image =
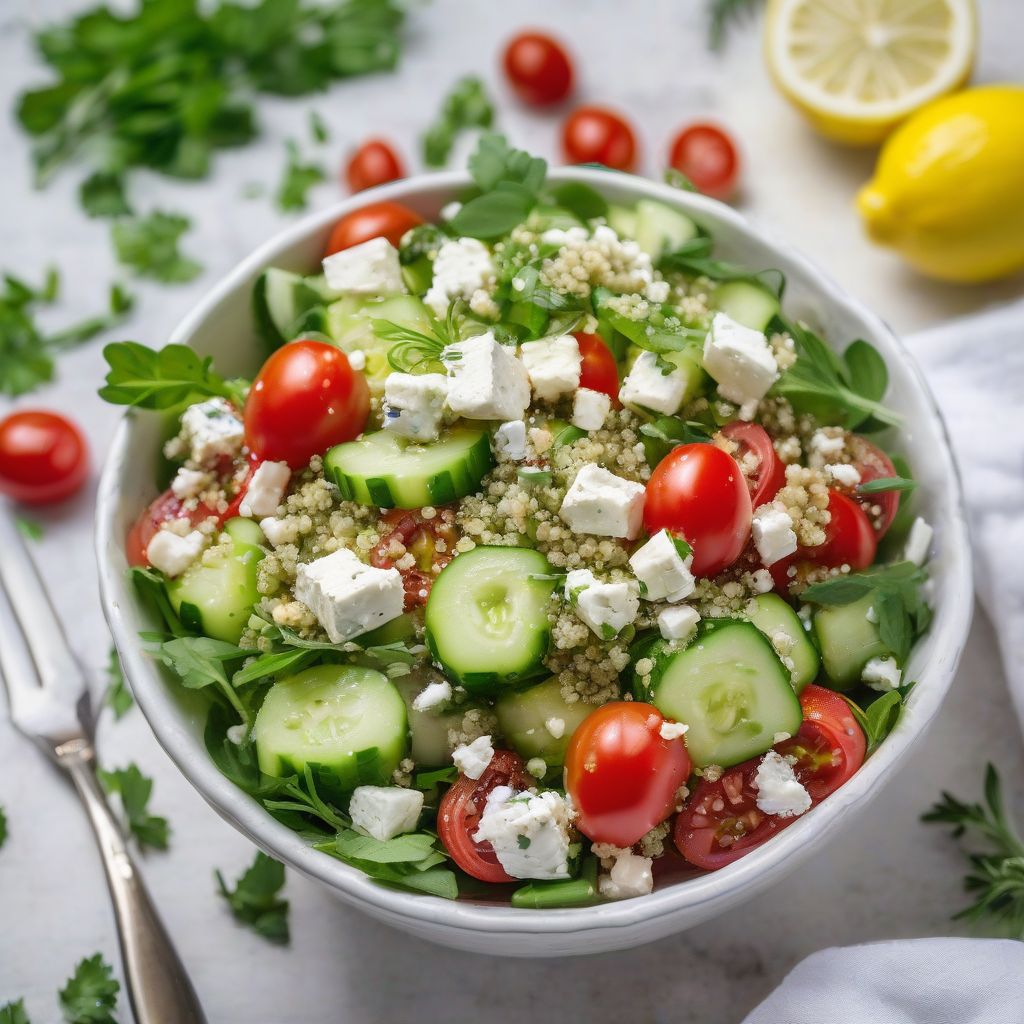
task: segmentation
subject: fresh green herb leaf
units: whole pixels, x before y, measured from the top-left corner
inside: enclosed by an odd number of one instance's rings
[[[98,774],[106,792],[120,796],[127,827],[142,849],[151,847],[163,850],[167,848],[170,830],[166,818],[150,815],[147,808],[153,787],[152,779],[144,775],[135,764],[131,763],[124,768],[109,771],[99,770]]]
[[[15,517],[15,524],[20,534],[27,539],[35,541],[41,540],[44,535],[44,530],[42,526],[38,521],[22,516]]]
[[[608,201],[598,192],[590,186],[580,182],[567,182],[554,187],[551,191],[552,197],[558,205],[567,209],[583,221],[605,216],[609,207]]]
[[[75,347],[110,329],[122,320],[134,307],[134,296],[117,283],[113,283],[109,293],[109,313],[92,317],[52,334],[45,341],[49,348],[56,351]]]
[[[143,277],[148,277],[166,283],[185,283],[195,278],[203,270],[199,263],[182,255],[178,247],[180,238],[192,225],[184,215],[155,211],[149,214],[117,220],[112,227],[112,239],[118,261]]]
[[[24,1000],[19,998],[17,1001],[9,1002],[0,1008],[0,1024],[31,1024],[24,1006]]]
[[[250,927],[269,941],[280,944],[287,944],[290,939],[288,920],[289,903],[278,896],[285,883],[285,870],[282,864],[258,851],[254,862],[237,880],[233,889],[228,887],[220,871],[215,872],[218,890],[230,907],[236,920]]]
[[[281,183],[278,189],[276,199],[278,207],[284,211],[305,210],[308,205],[308,193],[310,189],[326,179],[326,173],[321,165],[313,163],[303,163],[297,144],[291,139],[286,143],[287,151],[287,161]]]
[[[314,141],[320,144],[328,142],[330,138],[330,134],[326,124],[320,114],[316,111],[310,111],[310,132]]]
[[[785,276],[778,269],[769,269],[753,272],[747,266],[717,259],[712,257],[713,239],[703,232],[690,239],[678,248],[662,256],[658,265],[664,271],[674,271],[707,278],[713,281],[747,281],[765,289],[778,298],[782,298],[785,288]]]
[[[847,368],[851,388],[857,393],[873,401],[882,401],[888,387],[888,370],[883,358],[871,344],[860,338],[850,343],[843,353],[843,360]]]
[[[531,844],[531,840],[528,836],[521,834],[516,836],[518,848],[524,850],[529,848]]]
[[[886,492],[900,492],[911,491],[917,487],[917,482],[909,478],[898,476],[876,478],[858,485],[857,493],[867,495]]]
[[[102,703],[111,708],[116,720],[120,720],[134,704],[133,696],[126,683],[119,656],[116,648],[112,646],[108,655],[107,684]]]
[[[442,325],[438,320],[431,318],[431,335],[384,319],[375,317],[370,320],[374,335],[392,343],[388,349],[388,361],[392,368],[400,372],[411,373],[429,372],[438,367],[443,349],[454,341],[446,326]]]
[[[103,959],[102,955],[98,953],[92,957],[82,960],[77,966],[74,974],[59,993],[59,1001],[64,1020],[69,1024],[116,1024],[113,1014],[117,1004],[117,997],[120,987],[113,975],[113,970]]]
[[[680,558],[685,560],[691,556],[693,551],[692,547],[685,539],[670,532],[669,535],[673,545]]]
[[[211,686],[215,687],[237,711],[242,721],[248,724],[249,713],[240,700],[230,679],[228,665],[250,656],[254,652],[219,640],[203,636],[181,636],[167,641],[148,641],[146,645],[148,652],[176,673],[184,687],[191,689],[201,689]]]
[[[414,785],[416,789],[429,790],[440,784],[451,784],[458,780],[459,772],[455,765],[426,772],[418,772],[414,778]]]
[[[281,675],[294,673],[311,664],[317,657],[317,652],[308,650],[293,649],[291,650],[263,654],[255,658],[232,676],[232,686],[236,689],[253,682]]]
[[[709,0],[708,8],[709,16],[709,45],[714,50],[721,50],[728,31],[731,26],[751,17],[755,10],[760,6],[761,0]]]
[[[517,477],[520,484],[528,486],[547,486],[551,484],[553,476],[551,471],[540,467],[530,466],[526,466],[517,468]]]
[[[493,122],[494,110],[482,80],[474,76],[467,76],[458,81],[443,102],[440,114],[424,135],[422,141],[424,162],[429,167],[441,167],[446,163],[459,133],[470,128],[489,128]]]
[[[6,815],[1,806],[0,809],[0,847],[2,847],[7,839],[8,831]]]
[[[901,717],[906,699],[915,684],[911,683],[896,689],[888,691],[874,699],[863,709],[851,698],[844,696],[866,738],[868,755],[872,754],[884,739],[892,732]]]
[[[683,191],[694,192],[699,191],[691,179],[681,172],[674,168],[669,167],[664,172],[664,182],[670,186]]]
[[[481,137],[475,151],[470,157],[468,163],[469,171],[482,193],[490,192],[502,182],[511,182],[519,184],[532,193],[538,194],[544,185],[547,169],[546,161],[527,152],[511,148],[503,135],[488,132]]]
[[[80,190],[80,204],[88,216],[98,218],[129,216],[134,213],[125,195],[125,182],[123,176],[119,173],[96,171],[81,183]]]
[[[133,566],[127,570],[127,575],[139,596],[140,600],[150,613],[163,623],[169,633],[174,636],[181,636],[187,633],[169,600],[164,585],[164,576],[157,570],[139,566]]]

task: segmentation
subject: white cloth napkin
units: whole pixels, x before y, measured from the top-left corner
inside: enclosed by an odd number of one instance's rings
[[[925,373],[943,411],[961,471],[969,511],[978,596],[996,627],[1006,678],[1024,731],[1024,300],[984,314],[952,322],[910,337],[907,343]],[[742,1024],[801,1024],[820,1019],[825,1006],[830,1024],[1021,1024],[1024,1020],[1024,943],[991,939],[936,938],[883,942],[817,952],[797,965],[772,995],[748,1016]]]

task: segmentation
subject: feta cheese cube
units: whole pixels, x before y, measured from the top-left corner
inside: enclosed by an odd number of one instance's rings
[[[609,899],[617,900],[647,895],[653,891],[653,859],[635,854],[629,849],[605,848],[600,852],[614,857],[614,862],[608,874],[602,874],[598,882],[599,894]]]
[[[922,517],[916,517],[913,523],[907,539],[904,551],[904,559],[913,563],[918,566],[924,565],[928,558],[934,532],[932,527]]]
[[[833,482],[843,487],[852,489],[860,483],[861,479],[861,475],[855,466],[847,464],[827,464],[825,467],[825,472],[828,478]]]
[[[755,511],[752,522],[752,533],[755,546],[765,566],[769,566],[795,552],[798,546],[797,539],[790,516],[785,510],[767,504],[761,506]]]
[[[334,292],[355,294],[376,295],[392,293],[404,293],[406,289],[402,275],[398,251],[386,238],[378,237],[332,254],[323,259],[322,264],[328,287]]]
[[[561,505],[560,515],[574,532],[629,539],[636,539],[642,524],[645,490],[642,484],[620,478],[596,464],[588,463],[579,470]]]
[[[433,440],[439,436],[448,389],[448,379],[440,373],[430,373],[418,375],[398,372],[389,374],[384,383],[384,397],[382,405],[383,428],[401,436],[419,440]]]
[[[180,437],[189,450],[189,459],[200,466],[209,466],[218,461],[222,456],[233,457],[240,451],[244,440],[244,426],[233,407],[223,398],[215,397],[188,407],[182,415]]]
[[[797,816],[807,811],[811,805],[811,796],[796,776],[791,761],[774,750],[768,750],[758,767],[753,782],[753,788],[757,790],[756,804],[763,813],[785,818]]]
[[[495,452],[513,461],[520,461],[526,458],[527,453],[526,440],[526,426],[524,421],[520,419],[501,424],[493,436],[493,445]]]
[[[442,680],[429,683],[414,699],[412,703],[413,711],[424,712],[432,711],[447,704],[451,701],[453,693],[451,685],[448,681]]]
[[[867,662],[862,671],[861,678],[869,687],[878,691],[884,692],[898,688],[902,677],[902,670],[892,657],[873,657]]]
[[[562,738],[565,732],[565,723],[564,719],[557,717],[550,717],[545,722],[545,728],[550,735],[556,740]]]
[[[760,401],[778,377],[778,366],[770,345],[763,333],[740,324],[726,314],[719,312],[714,315],[705,343],[703,355],[704,367],[718,385],[718,389],[723,398],[738,404]]]
[[[194,530],[182,536],[168,529],[161,529],[154,534],[146,548],[146,556],[152,566],[171,578],[181,575],[200,555],[206,544],[206,537],[200,531]]]
[[[595,431],[602,428],[611,410],[611,400],[609,396],[601,392],[586,388],[581,388],[575,393],[573,405],[572,424],[580,429],[588,431]]]
[[[385,842],[401,834],[416,830],[424,802],[424,794],[418,790],[394,786],[388,787],[366,785],[357,787],[352,793],[349,810],[353,826],[380,841]]]
[[[653,280],[646,288],[645,296],[649,302],[660,304],[667,302],[671,293],[671,288],[669,282],[662,280]]]
[[[530,379],[535,395],[541,400],[554,401],[563,395],[574,391],[579,387],[582,359],[578,343],[571,334],[525,342],[521,347],[521,357]]]
[[[271,546],[276,547],[295,542],[299,535],[298,526],[294,520],[280,519],[273,517],[268,517],[260,520],[260,527]]]
[[[635,582],[603,582],[597,579],[589,569],[570,570],[566,577],[564,588],[565,599],[575,607],[576,614],[596,635],[606,640],[614,638],[627,625],[634,621],[639,611],[639,592]]]
[[[685,556],[681,553],[676,540],[665,528],[656,534],[630,557],[629,563],[634,573],[643,585],[642,596],[651,601],[664,600],[671,602],[681,601],[694,591],[695,579],[690,571],[693,558],[691,550]]]
[[[700,615],[695,609],[687,605],[680,605],[663,609],[657,616],[657,623],[662,636],[665,640],[681,640],[689,636],[695,629],[700,620]]]
[[[471,779],[479,779],[490,763],[494,755],[491,736],[487,735],[476,738],[471,743],[458,745],[453,752],[452,759],[456,767],[467,777]]]
[[[643,351],[637,358],[620,388],[619,399],[623,404],[641,406],[669,415],[678,411],[685,395],[686,379],[680,371],[661,359],[655,352]],[[669,367],[668,373],[664,367]]]
[[[492,332],[488,332],[447,347],[443,350],[442,360],[448,372],[448,406],[454,413],[471,419],[498,420],[521,420],[530,403],[531,392],[526,368],[511,350],[497,342]]]
[[[677,722],[671,722],[666,720],[662,724],[659,731],[660,737],[668,742],[677,739],[682,738],[688,730],[688,725]]]
[[[371,630],[402,615],[404,607],[404,588],[401,575],[397,569],[381,569],[366,565],[348,548],[340,548],[332,554],[298,566],[294,594],[315,616],[333,643],[342,643]]]
[[[459,298],[469,301],[477,290],[484,289],[493,281],[495,274],[489,250],[481,241],[471,238],[461,238],[447,241],[441,245],[433,264],[433,280],[423,300],[441,320],[445,318],[452,300]]]
[[[180,467],[171,483],[172,493],[178,498],[182,500],[197,496],[210,484],[211,480],[210,474],[202,471],[189,469],[185,467]]]
[[[244,517],[268,517],[273,515],[283,500],[291,475],[291,470],[287,462],[266,461],[260,464],[253,473],[239,507],[239,514]]]
[[[476,832],[472,835],[475,842],[490,842],[499,862],[508,874],[516,878],[553,879],[569,877],[569,859],[571,814],[565,798],[551,790],[536,795],[529,792],[518,793],[507,786],[497,786],[490,792]]]

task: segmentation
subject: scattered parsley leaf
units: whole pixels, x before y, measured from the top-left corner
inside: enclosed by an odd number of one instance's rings
[[[107,685],[102,702],[111,709],[116,720],[120,720],[135,703],[131,692],[127,686],[117,650],[112,646],[109,653],[107,671]]]
[[[35,541],[41,540],[44,535],[44,530],[42,526],[38,521],[22,516],[15,517],[15,524],[20,534],[27,539]]]
[[[447,767],[425,772],[418,772],[413,779],[415,788],[423,790],[429,790],[441,783],[451,784],[458,780],[459,769],[452,765]]]
[[[112,172],[96,171],[81,183],[79,196],[81,206],[88,216],[98,218],[129,216],[134,214],[125,194],[125,181],[121,174]]]
[[[694,192],[700,192],[690,178],[675,168],[669,167],[664,172],[664,182],[670,186],[683,191]]]
[[[723,46],[728,30],[730,26],[750,17],[760,4],[761,0],[710,0],[708,7],[709,17],[709,45],[714,50],[720,50]]]
[[[207,636],[180,636],[170,640],[156,641],[145,638],[148,652],[176,673],[184,687],[191,689],[203,689],[212,685],[223,694],[245,724],[249,722],[249,713],[239,698],[231,681],[228,665],[252,655],[252,651]]]
[[[0,1024],[30,1024],[30,1021],[25,1010],[23,998],[16,1001],[7,1003],[2,1007],[0,1007]]]
[[[0,847],[3,846],[7,838],[8,832],[6,815],[1,806],[0,809]]]
[[[258,851],[254,862],[238,879],[233,889],[229,888],[219,870],[215,872],[218,890],[230,907],[236,920],[251,927],[260,935],[274,943],[287,944],[290,939],[288,920],[289,903],[278,896],[285,883],[285,870],[283,864]]]
[[[482,81],[474,76],[468,76],[459,80],[444,99],[439,116],[424,134],[422,141],[424,162],[429,167],[441,167],[446,163],[459,133],[470,128],[489,128],[493,122],[494,110]]]
[[[669,535],[673,545],[681,559],[685,560],[692,555],[693,550],[691,545],[685,539],[670,532]]]
[[[298,146],[292,139],[286,142],[287,161],[282,180],[276,195],[276,201],[279,208],[284,211],[306,210],[308,203],[308,192],[314,186],[324,181],[326,177],[323,167],[318,164],[303,163]]]
[[[147,809],[153,786],[153,780],[143,774],[133,762],[124,768],[108,771],[100,769],[98,774],[106,792],[120,796],[127,827],[142,849],[149,847],[163,850],[167,849],[170,831],[167,819],[149,814]]]
[[[319,113],[315,110],[310,112],[310,132],[314,141],[320,144],[323,144],[329,141],[330,135],[326,124]]]
[[[915,684],[910,683],[896,689],[888,691],[874,699],[862,709],[853,699],[842,695],[851,709],[866,738],[868,755],[873,753],[884,739],[892,732],[901,717],[906,699]]]
[[[100,953],[83,960],[77,966],[74,974],[59,993],[59,1001],[64,1020],[69,1024],[116,1024],[112,1013],[116,1007],[120,985],[113,977],[112,968],[103,959]]]
[[[202,265],[178,252],[179,239],[191,226],[190,220],[184,215],[155,211],[147,215],[119,219],[112,225],[112,239],[118,261],[140,276],[152,278],[164,283],[185,283],[194,279],[202,270]]]
[[[707,233],[699,233],[672,251],[663,255],[658,262],[658,267],[664,271],[674,271],[707,278],[714,281],[746,281],[765,289],[778,298],[782,298],[785,288],[785,275],[777,269],[767,269],[752,272],[749,267],[712,257],[714,241]]]
[[[871,494],[887,492],[900,492],[911,491],[917,487],[917,482],[912,479],[900,476],[876,478],[858,485],[857,490],[858,494]]]

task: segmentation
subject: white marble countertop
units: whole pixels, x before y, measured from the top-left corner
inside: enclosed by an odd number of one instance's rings
[[[977,794],[986,759],[1000,764],[1007,779],[1021,779],[1024,759],[987,620],[979,615],[955,686],[935,727],[864,818],[836,838],[811,864],[767,894],[689,933],[632,952],[578,960],[512,961],[460,954],[423,944],[330,900],[309,881],[288,878],[293,945],[280,950],[235,925],[213,889],[214,867],[234,877],[252,857],[252,847],[208,808],[162,753],[137,709],[116,725],[106,717],[100,737],[101,760],[115,767],[133,759],[157,780],[151,807],[173,823],[172,849],[145,857],[142,867],[214,1024],[309,1024],[333,1018],[355,1024],[418,1019],[502,1023],[564,1019],[566,1008],[591,1021],[737,1021],[802,956],[824,946],[872,939],[949,933],[949,914],[960,905],[962,861],[954,846],[917,819],[943,788]],[[398,76],[350,82],[310,101],[267,100],[260,108],[267,134],[259,145],[219,157],[212,181],[190,185],[143,176],[134,187],[138,206],[187,210],[198,225],[185,244],[207,264],[203,278],[179,289],[139,286],[140,306],[124,335],[158,345],[206,287],[285,221],[266,201],[240,197],[246,182],[277,183],[287,136],[307,139],[307,109],[317,108],[333,131],[323,160],[334,168],[350,145],[373,132],[388,135],[412,158],[415,138],[456,76],[473,70],[486,76],[500,100],[500,123],[518,143],[552,157],[558,118],[530,116],[510,102],[494,68],[499,45],[516,28],[532,24],[553,28],[570,43],[579,60],[582,97],[621,106],[642,129],[645,171],[656,172],[671,132],[689,119],[715,116],[735,130],[747,160],[743,209],[791,239],[903,332],[1018,294],[1020,283],[964,290],[925,281],[863,240],[851,204],[854,189],[869,175],[873,155],[833,147],[816,139],[767,83],[753,26],[738,30],[723,58],[708,55],[696,0],[653,0],[628,6],[605,0],[521,0],[510,14],[504,5],[437,0],[411,18],[406,59]],[[9,819],[10,836],[0,858],[0,1002],[23,995],[35,1023],[56,1020],[55,993],[79,959],[98,951],[118,963],[110,907],[89,830],[70,791],[38,752],[11,730],[0,698],[0,801]],[[25,28],[83,5],[66,0],[5,0],[0,15],[0,175],[4,197],[0,222],[0,265],[33,278],[53,261],[64,272],[65,300],[52,319],[63,323],[100,308],[114,269],[104,224],[83,218],[74,200],[77,177],[63,174],[44,194],[31,190],[27,145],[9,118],[13,96],[39,75]],[[80,655],[100,683],[109,643],[96,595],[89,490],[69,506],[39,514],[47,533],[35,550]],[[119,413],[94,397],[103,373],[97,344],[65,356],[55,383],[18,403],[67,411],[85,427],[99,461]],[[1017,0],[981,0],[981,80],[1021,79],[1021,12]],[[315,192],[315,201],[330,201],[337,187],[328,183]]]

